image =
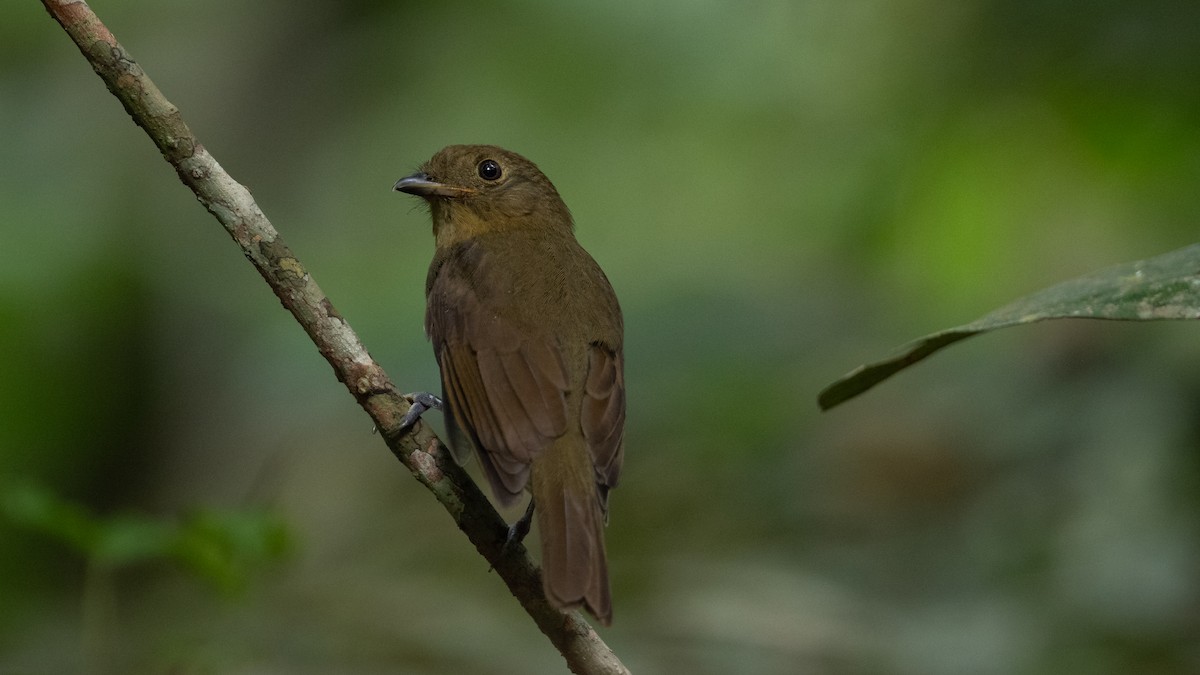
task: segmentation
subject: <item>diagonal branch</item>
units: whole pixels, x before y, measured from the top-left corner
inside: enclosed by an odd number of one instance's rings
[[[374,421],[391,451],[435,496],[495,571],[576,673],[628,673],[625,667],[577,612],[560,613],[544,599],[540,574],[521,545],[504,549],[506,524],[463,469],[457,465],[427,426],[418,424],[414,433],[400,432],[397,424],[410,404],[398,391],[258,207],[248,190],[230,177],[192,134],[176,107],[170,103],[83,0],[42,0],[49,13],[63,28],[134,121],[145,130],[182,181],[224,227],[333,368],[335,374]]]

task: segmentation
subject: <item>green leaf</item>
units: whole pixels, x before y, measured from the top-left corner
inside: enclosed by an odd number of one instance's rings
[[[168,562],[176,564],[227,592],[240,591],[257,571],[289,553],[291,539],[285,523],[273,514],[252,509],[238,512],[200,510],[181,519],[127,513],[100,517],[42,487],[33,485],[19,485],[0,491],[0,513],[15,524],[40,532],[73,548],[86,558],[114,569],[149,562]]]
[[[144,562],[157,561],[168,558],[173,544],[177,537],[175,525],[149,516],[134,514],[118,514],[99,519],[99,533],[92,551],[92,559],[113,568]]]
[[[243,588],[254,571],[284,556],[290,550],[291,540],[285,524],[278,518],[268,513],[254,511],[240,512],[221,512],[204,510],[189,516],[179,529],[172,553],[177,562],[227,592],[237,592]]]
[[[1116,266],[1053,286],[1018,300],[973,322],[926,336],[904,346],[885,359],[859,367],[837,380],[820,392],[818,402],[822,410],[827,410],[864,392],[896,373],[920,361],[944,347],[977,334],[1001,328],[1053,319],[1078,318],[1139,321],[1200,318],[1200,243],[1156,257]]]
[[[73,548],[83,555],[90,556],[96,548],[100,535],[100,525],[94,517],[82,507],[64,500],[45,488],[34,485],[17,485],[5,490],[0,501],[0,512],[14,523],[31,530],[40,532]]]

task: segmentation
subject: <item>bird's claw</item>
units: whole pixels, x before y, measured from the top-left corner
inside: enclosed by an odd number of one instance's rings
[[[504,550],[507,551],[513,547],[520,544],[531,529],[531,523],[534,510],[534,502],[531,498],[523,515],[515,522],[509,526],[504,545]]]
[[[399,426],[401,431],[406,430],[413,426],[427,410],[432,409],[442,410],[443,404],[442,399],[428,392],[418,392],[406,396],[411,402],[411,406],[401,420]]]

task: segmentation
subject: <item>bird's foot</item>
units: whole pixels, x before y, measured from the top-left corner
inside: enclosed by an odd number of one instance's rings
[[[531,524],[535,506],[532,498],[530,498],[527,508],[523,515],[515,522],[509,526],[504,545],[505,552],[509,550],[522,542],[529,532],[531,528]]]
[[[411,394],[405,395],[405,398],[411,401],[411,406],[400,422],[400,430],[406,430],[413,426],[428,409],[436,409],[441,410],[443,406],[442,399],[428,392],[418,392]]]

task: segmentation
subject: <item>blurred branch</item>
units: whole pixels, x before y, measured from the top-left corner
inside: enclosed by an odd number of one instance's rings
[[[432,492],[558,650],[575,673],[625,673],[629,672],[578,613],[561,613],[550,606],[544,598],[539,572],[521,545],[504,550],[506,524],[464,470],[456,464],[426,425],[418,424],[413,433],[400,433],[397,423],[410,406],[277,233],[245,187],[234,181],[196,139],[178,112],[86,4],[80,0],[42,0],[48,11],[70,36],[113,95],[119,99],[136,124],[143,128],[185,185],[228,232],[287,309],[295,317],[361,407],[371,416],[393,454]]]

